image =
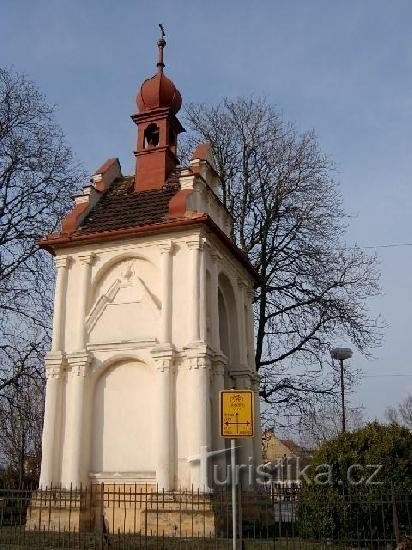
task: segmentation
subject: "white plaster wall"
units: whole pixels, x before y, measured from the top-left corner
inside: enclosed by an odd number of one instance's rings
[[[219,272],[223,273],[232,286],[234,299],[238,299],[238,281],[251,288],[251,277],[214,235],[200,228],[193,228],[160,236],[156,235],[64,249],[60,253],[70,256],[66,300],[64,311],[63,352],[67,354],[78,351],[76,345],[79,326],[78,305],[81,281],[81,255],[93,254],[94,258],[90,266],[90,281],[87,293],[86,350],[90,353],[91,363],[87,368],[84,398],[84,434],[82,450],[82,473],[84,480],[88,480],[89,473],[154,471],[156,461],[155,435],[156,415],[154,404],[156,389],[155,363],[150,352],[157,342],[162,304],[161,288],[162,245],[172,242],[172,344],[175,350],[174,375],[171,389],[174,406],[172,436],[175,442],[172,468],[176,487],[191,487],[191,467],[186,460],[198,452],[195,439],[200,410],[193,396],[196,392],[196,371],[190,370],[186,347],[190,343],[193,297],[193,250],[187,243],[200,240],[205,258],[202,268],[212,271],[211,251],[219,256]],[[61,394],[57,437],[61,437],[56,454],[57,470],[61,475],[70,460],[71,443],[67,428],[69,421],[68,416],[75,407],[70,376],[64,372],[61,379]],[[218,427],[216,414],[212,414],[210,442],[216,440]],[[249,353],[248,367],[254,372],[253,354]],[[217,400],[211,393],[211,401],[216,408]],[[210,329],[205,344],[210,344]],[[213,391],[209,381],[208,391]]]
[[[151,368],[142,363],[126,361],[112,366],[106,369],[97,380],[94,393],[93,404],[91,463],[90,467],[91,472],[114,473],[123,474],[141,472],[150,472],[154,470],[154,440],[153,436],[156,425],[156,420],[153,403],[154,378]]]
[[[172,262],[173,266],[172,342],[179,349],[187,344],[191,326],[192,289],[191,268],[192,251],[186,243],[200,238],[200,227],[162,236],[154,236],[130,239],[120,242],[95,244],[88,247],[65,249],[65,254],[70,255],[72,259],[68,269],[67,297],[65,313],[64,352],[76,351],[77,309],[80,286],[80,266],[79,256],[88,252],[96,255],[91,267],[91,287],[88,294],[88,327],[89,337],[88,344],[156,338],[159,318],[161,310],[161,274],[160,269],[161,259],[160,246],[172,240],[174,245]],[[252,285],[250,276],[212,234],[204,232],[205,238],[211,249],[215,249],[222,258],[220,270],[227,276],[236,293],[237,280],[241,280],[248,286]],[[96,303],[103,298],[108,300],[100,312],[96,311]],[[130,280],[124,280],[129,268],[134,272]],[[206,253],[205,268],[211,270],[210,261]],[[113,287],[116,280],[120,281],[120,288],[116,291]],[[116,295],[111,299],[110,290]],[[97,313],[98,320],[91,318]]]
[[[120,260],[108,267],[94,283],[91,288],[87,325],[90,343],[105,342],[118,342],[130,340],[137,338],[156,338],[158,331],[161,303],[159,295],[159,276],[157,268],[148,260],[142,258],[129,257]]]
[[[195,175],[186,175],[180,177],[181,189],[193,189],[193,193],[188,197],[187,206],[189,210],[206,213],[210,216],[219,228],[229,236],[232,225],[232,220],[230,215],[225,209],[218,194],[216,194],[216,190],[211,182],[206,183],[204,180],[199,178]]]

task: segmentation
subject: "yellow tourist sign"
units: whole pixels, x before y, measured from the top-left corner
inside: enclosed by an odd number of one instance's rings
[[[242,438],[253,437],[254,433],[254,393],[250,390],[229,390],[220,392],[220,436],[228,438]]]

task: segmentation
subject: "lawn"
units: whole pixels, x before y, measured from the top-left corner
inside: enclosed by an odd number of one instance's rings
[[[232,541],[228,539],[194,539],[151,537],[146,537],[139,535],[111,535],[106,538],[98,533],[39,532],[25,531],[22,526],[16,527],[4,527],[0,529],[0,549],[16,550],[25,549],[35,550],[80,549],[90,550],[97,549],[146,549],[150,550],[159,549],[171,550],[178,549],[208,549],[223,550],[232,548]],[[266,550],[270,549],[289,550],[319,550],[323,545],[296,539],[279,539],[273,540],[255,539],[245,539],[243,549],[248,550]]]

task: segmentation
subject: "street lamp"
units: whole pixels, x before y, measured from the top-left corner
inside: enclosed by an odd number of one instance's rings
[[[342,418],[342,432],[343,434],[346,430],[345,403],[345,398],[344,375],[344,361],[352,357],[352,350],[349,348],[334,348],[330,351],[332,359],[337,359],[340,363],[340,372],[341,394]]]

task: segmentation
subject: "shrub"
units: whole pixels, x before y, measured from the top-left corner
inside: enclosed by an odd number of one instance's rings
[[[406,429],[395,424],[387,426],[374,422],[352,433],[346,433],[322,445],[314,456],[302,488],[298,511],[298,523],[301,536],[319,539],[337,539],[362,541],[376,539],[388,539],[394,537],[393,511],[395,504],[401,530],[407,528],[411,511],[408,499],[412,492],[412,434]]]

